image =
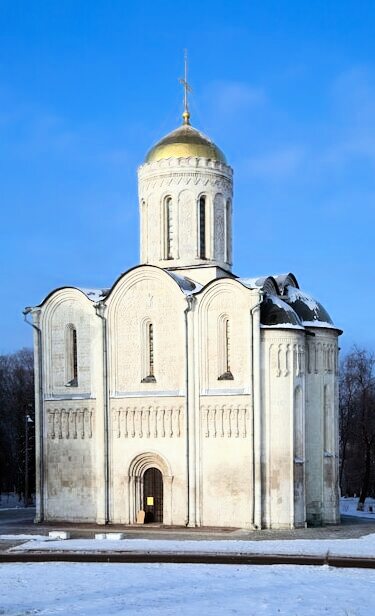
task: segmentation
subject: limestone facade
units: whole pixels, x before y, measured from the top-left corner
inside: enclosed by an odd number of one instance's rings
[[[232,169],[223,162],[194,157],[186,158],[171,158],[144,164],[138,169],[141,234],[141,262],[168,268],[186,266],[194,267],[213,262],[225,270],[230,270],[232,263],[231,229],[232,213]],[[200,207],[202,198],[205,202],[204,214],[204,224],[207,231],[207,243],[204,258],[200,253],[199,245],[201,216]],[[170,234],[170,241],[167,241],[168,230]]]
[[[232,170],[224,161],[195,156],[193,145],[190,156],[165,158],[144,163],[139,170],[139,201],[141,225],[141,265],[126,272],[109,290],[85,290],[68,287],[52,292],[42,303],[31,310],[34,325],[37,411],[37,519],[134,524],[139,511],[146,508],[152,519],[168,525],[209,526],[282,529],[338,521],[338,336],[340,332],[320,304],[302,292],[294,275],[239,280],[232,272]],[[146,473],[156,468],[162,478],[158,496],[161,509],[158,514],[151,503],[154,495],[145,493]]]

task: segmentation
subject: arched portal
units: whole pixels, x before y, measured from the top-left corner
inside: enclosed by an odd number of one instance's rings
[[[137,515],[140,510],[144,510],[146,514],[145,522],[157,522],[172,525],[172,484],[173,478],[170,466],[166,460],[156,452],[145,452],[140,454],[130,463],[128,476],[129,480],[128,487],[129,519],[130,523],[135,523],[137,519]],[[149,504],[147,504],[147,498],[149,498]]]
[[[145,512],[145,523],[163,523],[163,480],[162,473],[156,467],[151,467],[146,470],[143,477],[143,508]]]

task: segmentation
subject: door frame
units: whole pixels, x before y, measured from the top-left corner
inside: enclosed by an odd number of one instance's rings
[[[155,452],[145,452],[136,456],[129,466],[128,481],[128,493],[127,498],[129,505],[129,521],[132,525],[136,523],[138,511],[143,510],[143,479],[145,471],[153,467],[159,470],[162,474],[163,488],[163,525],[172,525],[172,491],[173,477],[169,463],[159,454]]]

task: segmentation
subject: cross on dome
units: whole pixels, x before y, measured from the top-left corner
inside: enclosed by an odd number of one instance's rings
[[[188,95],[192,92],[192,88],[188,82],[188,66],[187,51],[185,48],[184,57],[184,77],[178,80],[183,87],[184,93],[183,103],[184,109],[182,116],[184,121],[178,128],[169,133],[155,144],[148,152],[145,158],[145,163],[151,163],[172,158],[189,158],[193,157],[213,160],[227,165],[226,157],[210,138],[191,126]]]
[[[180,78],[179,81],[183,86],[184,90],[184,111],[182,115],[183,119],[183,125],[190,125],[190,114],[188,104],[188,93],[193,91],[187,80],[188,66],[187,54],[187,50],[185,48],[184,55],[184,78]]]

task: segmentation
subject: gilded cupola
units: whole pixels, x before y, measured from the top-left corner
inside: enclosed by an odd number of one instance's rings
[[[144,163],[138,168],[141,245],[141,262],[151,264],[170,269],[183,268],[219,267],[227,272],[231,270],[232,260],[232,169],[227,163],[223,153],[210,138],[191,126],[187,95],[190,88],[187,82],[187,67],[185,59],[185,77],[181,81],[184,87],[184,99],[183,124],[168,134],[154,145],[147,154]]]

